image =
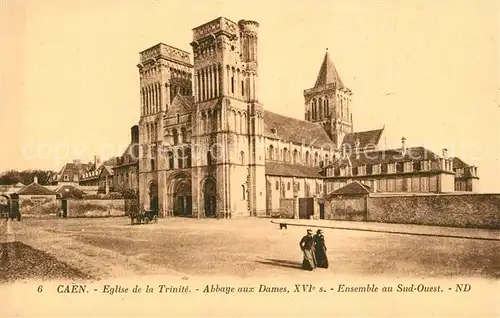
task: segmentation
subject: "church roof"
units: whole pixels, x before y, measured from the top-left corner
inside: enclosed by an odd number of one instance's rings
[[[347,144],[350,149],[354,149],[356,145],[356,142],[359,138],[359,148],[363,149],[369,146],[377,146],[379,142],[383,132],[383,127],[382,129],[366,131],[349,133],[345,135],[342,143]]]
[[[314,86],[315,88],[323,86],[334,83],[340,88],[343,88],[344,86],[336,69],[327,51],[326,51],[324,59],[317,77],[316,82]]]
[[[298,144],[303,144],[309,146],[321,147],[327,149],[335,149],[335,145],[327,134],[323,127],[318,124],[285,116],[268,111],[264,111],[265,136],[271,138],[276,138]]]
[[[322,169],[318,167],[305,166],[273,161],[266,161],[265,166],[265,174],[268,175],[278,176],[299,177],[322,178],[321,173]]]

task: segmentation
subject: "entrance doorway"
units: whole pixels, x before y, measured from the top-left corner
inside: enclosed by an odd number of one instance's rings
[[[299,219],[310,219],[310,216],[312,216],[314,212],[313,210],[314,206],[314,199],[312,198],[299,198]]]
[[[173,212],[174,216],[192,216],[192,197],[190,183],[186,180],[182,180],[184,181],[179,182],[176,187],[174,191],[174,210]]]
[[[154,182],[152,183],[151,183],[149,191],[150,203],[150,210],[154,211],[158,211],[158,185]]]
[[[205,217],[215,217],[216,215],[216,185],[214,180],[210,178],[205,181],[204,190],[204,199]]]

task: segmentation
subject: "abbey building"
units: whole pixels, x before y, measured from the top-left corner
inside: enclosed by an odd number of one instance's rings
[[[192,54],[162,43],[141,52],[138,66],[140,78],[141,108],[139,126],[139,201],[145,209],[157,209],[162,216],[226,217],[251,216],[265,216],[282,207],[283,198],[319,198],[353,180],[353,160],[360,166],[386,164],[387,159],[380,163],[360,159],[358,154],[376,151],[383,129],[360,132],[354,132],[352,110],[350,106],[352,92],[345,86],[327,52],[322,63],[314,86],[304,91],[304,121],[267,111],[259,98],[258,22],[241,19],[237,24],[223,16],[193,29]],[[451,157],[436,162],[439,175],[449,175],[447,186],[453,188],[453,170]],[[370,178],[367,169],[356,167],[355,173],[365,172],[366,179],[355,174],[354,179],[369,182],[383,177]]]

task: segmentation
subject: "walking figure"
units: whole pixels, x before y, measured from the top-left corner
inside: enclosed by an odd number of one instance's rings
[[[328,262],[327,253],[326,255],[327,248],[325,242],[325,240],[322,229],[317,229],[317,233],[314,237],[315,245],[315,251],[316,263],[317,267],[322,268],[328,268]]]
[[[315,254],[315,243],[314,238],[312,234],[312,230],[308,229],[307,232],[306,236],[303,237],[300,242],[299,245],[303,253],[303,256],[302,269],[311,271],[315,269],[316,265]]]

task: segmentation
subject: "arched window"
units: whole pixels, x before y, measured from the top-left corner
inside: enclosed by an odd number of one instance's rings
[[[180,121],[180,115],[178,114],[176,115],[177,119],[177,123],[181,122]]]
[[[179,137],[177,129],[173,129],[172,134],[173,132],[173,139],[174,145],[177,145],[179,142]]]
[[[324,102],[324,112],[323,110],[324,116],[327,116],[328,115],[327,102],[329,100],[325,99]]]
[[[191,163],[192,165],[191,160],[192,162],[191,154],[191,150],[189,147],[185,149],[184,154],[186,158],[186,168],[191,168]]]
[[[270,145],[268,149],[268,159],[270,160],[274,160],[274,149],[273,145]]]
[[[318,101],[318,119],[322,119],[323,115],[323,104],[321,96]]]
[[[151,159],[151,171],[155,171],[156,169],[155,163],[155,159]]]
[[[185,127],[182,127],[181,129],[181,133],[182,139],[180,143],[186,143],[187,141],[187,131]]]
[[[317,152],[315,154],[314,161],[314,165],[315,167],[319,165],[319,156]]]
[[[207,165],[211,165],[213,164],[213,160],[211,151],[208,151],[207,154]]]
[[[287,148],[284,148],[283,151],[283,161],[285,162],[289,162],[290,160],[289,156],[289,152]]]
[[[281,189],[280,188],[279,181],[276,181],[275,184],[276,191],[277,190]]]
[[[305,164],[309,166],[310,164],[310,155],[309,151],[307,151],[305,157]]]
[[[245,200],[246,198],[246,190],[244,185],[241,186],[242,190],[242,199]]]
[[[245,155],[243,151],[241,151],[240,154],[240,161],[241,165],[244,165],[245,163]]]
[[[183,160],[184,162],[183,153],[181,149],[178,149],[177,153],[178,165],[178,169],[183,169],[184,167]]]
[[[324,156],[324,164],[325,166],[329,165],[329,156],[330,155],[326,154]]]
[[[168,159],[168,169],[173,169],[174,167],[174,155],[172,151],[168,151],[167,155]]]
[[[296,149],[293,151],[292,162],[293,164],[297,164],[298,163],[297,159],[298,161],[298,152]]]

